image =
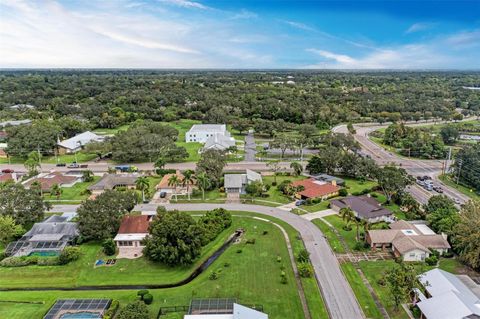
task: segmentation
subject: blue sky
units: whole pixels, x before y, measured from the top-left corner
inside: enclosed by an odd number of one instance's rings
[[[102,1],[46,0],[29,1],[23,0],[0,0],[0,67],[164,68],[282,68],[359,69],[480,69],[480,1],[334,1],[251,0],[247,1],[222,0],[106,0]]]

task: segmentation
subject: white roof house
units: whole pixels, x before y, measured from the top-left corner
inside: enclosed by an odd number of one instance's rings
[[[187,142],[198,142],[203,144],[207,142],[207,139],[211,137],[216,135],[220,135],[230,137],[230,133],[228,132],[225,124],[194,124],[186,134],[185,138]]]
[[[222,151],[227,149],[236,145],[236,140],[232,137],[218,134],[214,134],[214,135],[209,137],[206,141],[204,147],[201,149],[204,151],[208,149],[220,150]]]
[[[100,142],[104,140],[104,137],[88,131],[85,132],[77,135],[69,139],[67,139],[58,143],[57,145],[62,148],[66,149],[67,152],[72,152],[80,150],[82,147],[89,143],[94,142]]]
[[[12,120],[8,121],[0,122],[0,127],[5,128],[3,127],[12,126],[16,126],[30,124],[32,121],[28,119],[24,119],[26,120]]]
[[[456,276],[448,272],[436,268],[420,275],[418,280],[421,282],[430,298],[425,297],[423,294],[419,294],[420,301],[416,304],[426,319],[455,319],[476,318],[480,318],[480,298],[474,293]]]

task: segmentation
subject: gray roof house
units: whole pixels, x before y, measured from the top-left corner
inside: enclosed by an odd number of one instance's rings
[[[339,212],[343,208],[347,207],[351,208],[354,212],[356,217],[360,219],[365,219],[372,223],[383,221],[393,221],[393,213],[389,210],[382,207],[378,201],[373,198],[369,196],[365,195],[366,196],[350,196],[345,198],[332,200],[330,203],[330,206],[334,211]]]
[[[30,124],[32,121],[28,119],[24,119],[26,120],[12,120],[8,121],[0,122],[0,127],[3,128],[7,127],[8,126],[16,126]]]
[[[106,190],[112,190],[118,187],[134,188],[136,180],[142,175],[135,173],[130,173],[128,174],[105,174],[97,183],[90,186],[88,188],[92,193],[96,193],[98,194]]]
[[[58,253],[69,244],[79,235],[77,224],[73,222],[67,222],[68,217],[54,215],[47,218],[43,221],[39,223],[35,223],[31,229],[26,233],[22,237],[20,240],[10,243],[4,252],[9,256],[26,256],[36,252],[49,252]]]
[[[255,181],[262,181],[262,178],[260,174],[251,170],[246,169],[246,173],[242,174],[224,174],[224,188],[227,193],[235,193],[244,194],[246,193],[245,189],[248,184]]]
[[[418,290],[416,291],[420,301],[416,304],[425,319],[469,319],[480,318],[480,301],[479,296],[455,275],[437,268],[435,268],[420,275],[419,280],[425,288],[426,296]]]
[[[332,184],[332,182],[335,182],[336,185],[342,186],[345,184],[345,180],[331,175],[325,174],[317,174],[311,176],[316,180],[323,181]]]
[[[66,153],[70,153],[78,151],[84,146],[92,142],[100,142],[104,140],[104,136],[98,135],[89,131],[87,131],[70,138],[57,143],[58,147],[65,150]]]
[[[227,149],[236,145],[236,143],[235,139],[229,136],[222,135],[218,134],[214,134],[214,135],[209,137],[206,141],[201,151],[204,151],[210,149],[219,150],[223,151]]]

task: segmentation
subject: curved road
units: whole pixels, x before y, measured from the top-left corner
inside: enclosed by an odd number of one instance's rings
[[[444,191],[445,196],[459,199],[462,204],[470,199],[467,196],[441,182],[438,178],[442,171],[443,163],[441,160],[429,160],[415,159],[402,157],[388,151],[370,140],[369,134],[374,131],[388,126],[388,124],[381,125],[370,123],[359,124],[354,125],[356,132],[353,136],[359,143],[363,151],[369,155],[377,164],[382,165],[390,163],[394,163],[404,168],[410,174],[414,176],[430,176],[436,185],[440,185]],[[437,193],[433,191],[430,192],[417,185],[411,185],[408,190],[420,203],[427,203],[429,198]],[[345,125],[340,125],[332,129],[333,132],[342,133],[349,133]],[[407,123],[408,126],[414,126],[434,124],[435,123],[425,123]],[[439,125],[441,122],[437,122]]]
[[[164,205],[168,210],[175,209],[186,211],[199,211],[210,210],[222,207],[228,210],[235,211],[244,211],[253,212],[278,218],[294,227],[301,235],[307,249],[310,254],[310,258],[327,308],[331,318],[336,319],[360,319],[365,318],[352,290],[345,278],[340,268],[339,264],[322,232],[311,222],[301,217],[277,208],[257,205],[239,204],[230,203],[224,204],[188,204],[170,204]],[[55,205],[51,211],[54,212],[75,212],[79,205]],[[155,211],[158,205],[156,204],[143,204],[136,206],[135,210],[146,212]]]

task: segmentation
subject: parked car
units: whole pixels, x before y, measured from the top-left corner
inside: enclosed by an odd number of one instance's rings
[[[454,203],[458,205],[462,204],[461,203],[459,199],[457,198],[453,198]]]
[[[81,163],[80,168],[87,168],[88,166],[88,164],[82,164]]]
[[[305,200],[299,200],[295,202],[295,206],[297,206],[297,207],[302,205],[305,204]]]
[[[65,167],[66,165],[66,163],[58,163],[57,162],[56,167]]]
[[[79,168],[80,167],[78,163],[74,162],[70,164],[66,167],[71,168]]]
[[[12,169],[4,169],[3,168],[2,173],[12,173],[15,171]]]
[[[160,198],[165,198],[167,194],[166,192],[160,192]]]
[[[424,186],[425,184],[423,180],[421,179],[417,179],[416,183],[421,186]]]

